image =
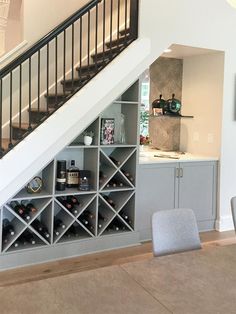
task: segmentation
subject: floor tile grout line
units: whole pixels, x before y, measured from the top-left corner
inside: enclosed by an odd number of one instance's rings
[[[116,265],[118,266],[128,275],[131,280],[132,280],[146,291],[152,298],[163,306],[170,314],[174,314],[174,312],[173,312],[164,304],[157,298],[149,292],[150,291],[146,288],[134,278],[130,275],[128,271],[122,266],[124,265]]]

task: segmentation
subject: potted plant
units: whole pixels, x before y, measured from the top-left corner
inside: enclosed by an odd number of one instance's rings
[[[84,140],[84,144],[87,146],[91,145],[92,143],[93,138],[94,134],[94,132],[93,131],[89,131],[87,130],[83,132]]]

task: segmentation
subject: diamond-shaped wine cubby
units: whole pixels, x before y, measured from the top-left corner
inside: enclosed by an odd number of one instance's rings
[[[130,181],[118,170],[105,184],[101,190],[101,192],[104,191],[109,191],[126,190],[133,189],[134,187]]]
[[[18,219],[14,213],[12,213],[5,205],[2,210],[2,251],[5,252],[12,245],[27,226],[25,222],[20,219]]]
[[[134,230],[135,214],[135,198],[134,193],[124,204],[120,210],[118,211],[118,215],[123,222],[130,230]]]
[[[125,178],[129,184],[134,187],[136,183],[135,181],[136,179],[135,172],[136,174],[136,154],[137,153],[133,152],[132,153],[121,166],[119,169],[119,171]]]
[[[60,204],[56,199],[54,202],[54,211],[53,230],[53,242],[57,242],[63,235],[73,222],[74,222],[75,218],[72,214],[61,205]]]
[[[105,153],[101,151],[100,154],[100,158],[99,162],[100,166],[99,171],[99,187],[100,189],[104,187],[109,181],[114,174],[116,173],[117,169],[117,168]]]
[[[45,246],[46,245],[44,241],[40,238],[42,237],[38,237],[36,233],[35,233],[29,228],[25,228],[23,232],[20,234],[19,235],[7,250],[7,252],[17,251],[20,250],[27,249],[31,249]]]
[[[114,210],[107,202],[104,198],[104,197],[100,195],[99,198],[98,203],[97,228],[97,234],[100,235],[102,234],[108,225],[114,217],[116,214]]]
[[[97,200],[95,197],[84,209],[80,214],[77,219],[81,226],[83,226],[84,230],[88,232],[91,236],[95,236],[96,234],[96,226],[97,220],[96,216]]]
[[[109,235],[121,233],[128,232],[132,231],[129,227],[119,216],[115,216],[106,227],[102,234],[103,236],[105,235]]]
[[[39,172],[29,181],[27,185],[20,190],[12,199],[18,201],[22,199],[28,199],[39,198],[48,197],[52,196],[53,192],[54,167],[54,161],[52,161],[43,169]],[[42,186],[40,190],[39,186],[39,182],[40,180],[35,179],[36,177],[41,179]],[[29,187],[26,186],[29,186],[34,190],[38,192],[31,193]]]
[[[109,192],[105,192],[100,194],[103,199],[109,207],[117,212],[119,212],[122,208],[134,194],[134,191],[130,190],[132,191],[123,191]]]
[[[29,228],[43,241],[47,244],[53,243],[52,242],[52,201],[49,202],[51,203],[49,203],[43,207],[33,221],[30,223]]]
[[[107,156],[114,166],[118,167],[118,168],[122,166],[122,164],[126,162],[131,155],[135,152],[136,148],[135,146],[129,147],[108,147],[106,146],[101,149],[102,152]]]
[[[76,221],[74,222],[73,222],[60,239],[59,241],[60,243],[65,242],[76,241],[91,238],[91,235],[85,230],[81,224]]]

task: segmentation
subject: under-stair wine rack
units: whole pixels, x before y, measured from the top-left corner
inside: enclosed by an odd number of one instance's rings
[[[1,256],[0,263],[0,269],[75,255],[106,249],[130,245],[138,243],[138,235],[135,231],[135,199],[138,131],[139,93],[139,81],[137,81],[104,111],[84,131],[92,131],[94,135],[92,144],[88,146],[83,144],[83,133],[80,134],[67,146],[45,167],[35,175],[42,178],[43,184],[41,191],[32,194],[24,187],[1,208],[0,241]],[[62,191],[56,190],[57,160],[67,160],[67,167],[69,167],[69,161],[74,160],[79,170],[89,170],[91,174],[90,181],[90,190],[82,191],[77,188],[67,188]],[[102,124],[103,119],[114,119],[114,143],[105,145],[101,144]],[[33,209],[25,215],[19,214],[17,204],[30,205]],[[64,202],[69,197],[74,197],[75,204],[72,209]],[[8,219],[14,233],[7,232],[4,223]],[[40,225],[44,226],[43,230],[39,230]]]
[[[34,45],[0,71],[0,159],[13,148],[67,101],[71,97],[82,88],[99,72],[138,37],[138,8],[139,0],[92,0],[44,37]]]

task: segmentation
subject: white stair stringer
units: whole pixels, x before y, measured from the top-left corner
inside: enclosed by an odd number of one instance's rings
[[[0,160],[0,206],[17,193],[32,177],[49,163],[59,151],[60,151],[67,145],[80,133],[113,101],[129,87],[145,69],[149,66],[150,62],[149,58],[150,54],[150,39],[144,38],[135,41],[128,47],[92,80],[42,124],[13,149]]]

